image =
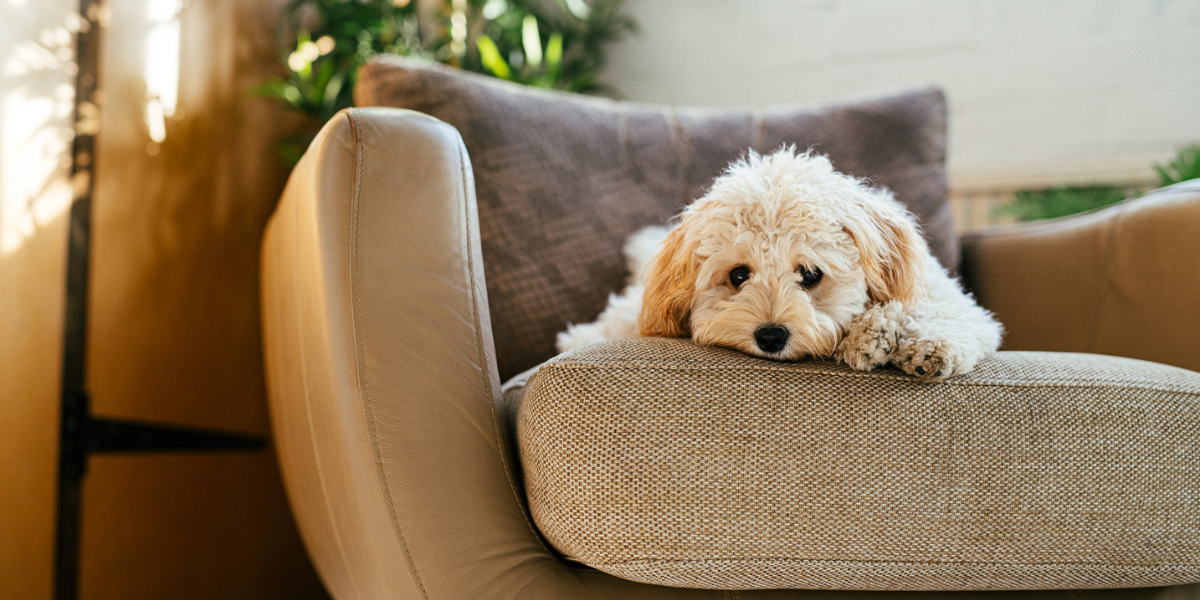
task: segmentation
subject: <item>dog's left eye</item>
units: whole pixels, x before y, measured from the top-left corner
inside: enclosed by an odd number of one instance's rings
[[[797,272],[801,277],[800,285],[805,288],[810,288],[818,284],[823,277],[823,272],[818,268],[809,268],[802,265],[797,268]]]
[[[743,266],[738,266],[731,270],[729,276],[729,280],[735,289],[739,289],[750,277],[750,273],[749,269]]]

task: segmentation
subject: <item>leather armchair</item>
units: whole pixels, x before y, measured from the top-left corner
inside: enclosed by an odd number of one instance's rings
[[[264,342],[274,437],[291,505],[310,555],[330,592],[338,599],[619,598],[801,598],[898,597],[889,593],[819,592],[800,590],[739,592],[658,587],[630,582],[560,560],[539,536],[526,509],[509,432],[499,413],[500,385],[491,333],[470,161],[457,132],[449,125],[415,112],[392,109],[354,109],[339,114],[325,127],[293,174],[264,239],[262,261]],[[1185,184],[1085,216],[982,233],[964,238],[964,268],[981,301],[1009,325],[1008,348],[1108,352],[1200,370],[1200,318],[1194,310],[1200,305],[1200,185]],[[1020,598],[1200,598],[1200,586],[1174,588],[1007,593]],[[999,597],[1004,593],[905,594],[909,597]]]

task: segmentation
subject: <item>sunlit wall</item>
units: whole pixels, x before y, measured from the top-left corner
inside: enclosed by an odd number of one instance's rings
[[[48,598],[50,593],[52,549],[54,476],[56,465],[57,402],[66,234],[63,212],[72,197],[67,178],[73,93],[71,0],[0,0],[0,479],[0,598]]]
[[[279,105],[250,95],[253,85],[281,72],[273,35],[282,0],[108,0],[102,8],[101,105],[82,109],[83,128],[98,128],[94,207],[87,385],[97,414],[268,435],[258,316],[258,250],[263,228],[288,173],[270,147],[296,123]],[[76,0],[0,0],[0,519],[0,598],[49,598],[52,580],[55,482],[67,211],[73,189],[69,179]],[[101,456],[93,459],[84,489],[81,576],[82,598],[323,598],[325,594],[305,555],[287,507],[274,456],[270,452]]]
[[[66,174],[69,166],[70,122],[73,106],[73,32],[78,21],[69,17],[72,1],[33,2],[9,0],[0,19],[0,112],[0,255],[11,254],[40,227],[44,226],[64,210],[71,196]]]
[[[1177,146],[1200,141],[1200,3],[1195,0],[927,0],[906,3],[883,0],[629,0],[626,5],[642,26],[642,33],[615,47],[606,78],[629,99],[682,104],[759,106],[777,103],[820,103],[934,85],[947,89],[951,111],[950,183],[958,190],[1017,187],[1088,181],[1123,183],[1153,179],[1151,163],[1168,157]]]

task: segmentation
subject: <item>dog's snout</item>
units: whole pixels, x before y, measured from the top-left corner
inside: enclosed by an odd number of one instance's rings
[[[774,324],[770,324],[761,327],[755,331],[754,335],[757,346],[763,351],[769,353],[777,352],[781,350],[785,347],[790,336],[789,331],[785,328]]]

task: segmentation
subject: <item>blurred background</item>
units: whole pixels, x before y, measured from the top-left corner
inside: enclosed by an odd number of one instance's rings
[[[98,131],[88,384],[99,414],[269,435],[258,331],[258,246],[263,228],[294,162],[321,123],[350,102],[356,68],[378,52],[417,55],[520,83],[645,102],[709,106],[817,105],[935,85],[946,90],[950,109],[949,181],[956,218],[962,231],[1087,209],[1168,182],[1200,175],[1195,145],[1200,141],[1200,4],[1192,0],[742,0],[419,0],[108,0],[93,15],[103,27],[99,103],[75,107],[74,35],[83,23],[72,0],[0,0],[0,482],[0,598],[48,598],[51,586],[67,208],[80,181],[69,178],[74,131]],[[272,455],[265,453],[94,458],[84,491],[82,583],[83,598],[324,598],[293,527]]]
[[[643,34],[614,45],[606,78],[629,99],[676,104],[726,105],[817,104],[933,85],[946,90],[950,113],[949,177],[959,229],[974,229],[1005,215],[994,212],[1018,190],[1036,190],[1063,185],[1102,185],[1136,189],[1158,184],[1159,177],[1152,165],[1169,162],[1178,150],[1200,142],[1200,111],[1195,108],[1200,86],[1200,3],[1183,0],[915,0],[898,2],[833,0],[755,0],[736,2],[674,0],[630,0],[628,10],[642,26]]]
[[[932,86],[947,91],[951,112],[949,167],[952,201],[960,230],[967,231],[1000,222],[1062,216],[1116,201],[1143,190],[1200,175],[1200,113],[1188,109],[1200,77],[1191,57],[1200,40],[1196,33],[1200,5],[1176,1],[1061,0],[1053,2],[980,1],[864,2],[756,0],[747,2],[686,2],[682,0],[566,1],[504,0],[402,2],[391,2],[394,31],[378,21],[377,9],[350,17],[339,4],[303,6],[290,12],[298,44],[289,58],[292,77],[260,89],[323,121],[349,101],[350,70],[333,65],[362,61],[363,30],[371,31],[372,51],[414,54],[522,83],[654,103],[708,106],[818,105]],[[361,24],[344,32],[327,24],[341,21]],[[301,137],[294,155],[306,145]]]

